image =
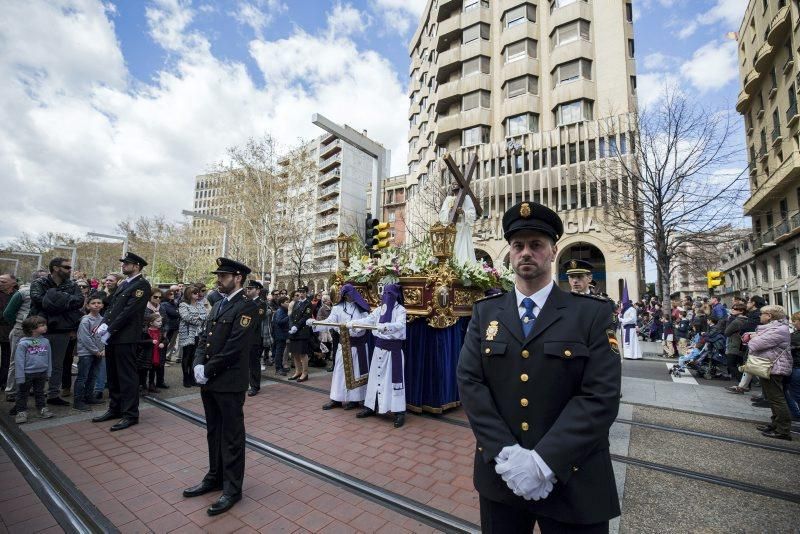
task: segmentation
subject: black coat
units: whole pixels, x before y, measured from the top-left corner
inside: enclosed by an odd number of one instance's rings
[[[258,297],[251,301],[257,306],[257,313],[256,318],[253,319],[257,321],[256,328],[258,334],[253,337],[251,342],[253,346],[261,346],[263,342],[262,337],[262,330],[266,312],[267,304],[264,300]]]
[[[163,329],[170,332],[178,330],[180,323],[180,314],[176,305],[172,301],[164,300],[159,307],[159,311],[162,317],[163,323]]]
[[[621,514],[609,450],[609,430],[618,413],[621,378],[621,365],[608,303],[601,297],[568,293],[554,286],[536,321],[531,335],[524,339],[515,294],[511,292],[476,303],[461,352],[457,375],[461,399],[476,437],[474,485],[483,497],[564,522],[585,524],[606,521]],[[551,494],[542,501],[527,501],[513,494],[495,470],[495,458],[503,448],[515,444],[536,451],[553,472],[557,481]]]
[[[249,384],[249,355],[254,336],[260,336],[259,327],[258,305],[245,297],[244,291],[239,291],[221,311],[220,309],[225,300],[218,301],[213,307],[200,334],[195,355],[193,366],[204,365],[204,374],[209,380],[203,387],[206,391],[231,393],[247,391]]]
[[[311,301],[308,299],[300,302],[296,302],[293,307],[290,317],[291,326],[296,326],[298,331],[288,337],[291,340],[311,340],[312,328],[306,325],[307,320],[312,317],[311,308]]]
[[[51,274],[47,276],[33,281],[30,287],[31,306],[29,316],[42,316],[47,320],[48,332],[53,333],[77,331],[78,326],[83,315],[82,310],[85,299],[80,289],[74,281],[70,280],[57,284]]]
[[[289,332],[291,325],[291,321],[286,309],[281,306],[279,306],[274,315],[272,321],[272,335],[274,340],[279,341],[286,341],[289,336]]]
[[[125,285],[120,284],[117,288],[104,315],[103,323],[108,324],[109,344],[133,344],[141,341],[144,324],[144,316],[151,294],[151,287],[148,281],[141,274]]]

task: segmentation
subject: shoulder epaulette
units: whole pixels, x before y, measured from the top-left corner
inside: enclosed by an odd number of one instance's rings
[[[504,296],[507,292],[504,291],[502,292],[491,295],[483,297],[475,301],[474,300],[474,304],[480,303],[488,300],[496,298],[502,296]]]
[[[575,292],[571,292],[572,295],[580,297],[588,298],[601,302],[609,302],[611,301],[607,298],[600,295],[580,293]]]

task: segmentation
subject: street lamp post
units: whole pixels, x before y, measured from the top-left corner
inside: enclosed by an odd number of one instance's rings
[[[43,255],[38,253],[33,253],[17,251],[12,251],[10,254],[36,257],[37,259],[37,270],[41,270],[42,268],[42,261]]]
[[[19,261],[18,259],[10,258],[4,258],[0,257],[0,261],[2,261],[13,262],[15,266],[14,269],[13,273],[15,277],[16,277],[18,270],[19,265]]]
[[[87,235],[91,237],[98,237],[102,238],[113,239],[122,241],[123,245],[122,258],[127,254],[129,242],[127,234],[126,236],[111,235],[93,232],[88,232]]]
[[[202,219],[213,220],[222,223],[223,227],[222,254],[223,257],[227,257],[228,247],[228,230],[229,220],[223,217],[216,216],[189,210],[182,210],[182,214],[184,215]]]

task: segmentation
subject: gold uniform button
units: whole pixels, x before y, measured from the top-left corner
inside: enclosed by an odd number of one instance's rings
[[[491,349],[490,348],[486,348],[485,351],[486,354],[490,354],[491,353]]]
[[[528,350],[524,350],[521,352],[521,356],[524,358],[528,358],[529,356],[529,352]]]
[[[527,382],[529,377],[528,376],[528,375],[523,373],[520,377],[521,381],[523,382]]]
[[[523,407],[527,407],[529,403],[529,402],[526,398],[522,398],[520,401],[521,406]]]
[[[210,347],[210,343],[207,343],[207,347]]]
[[[572,469],[573,472],[575,472],[579,471],[579,468],[575,466],[573,466]]]
[[[478,447],[478,451],[481,452],[483,452],[483,447]]]
[[[529,428],[529,426],[527,422],[523,422],[521,425],[521,429],[524,431],[527,431]]]
[[[564,352],[564,356],[568,358],[572,356],[572,352],[569,350],[565,350]]]

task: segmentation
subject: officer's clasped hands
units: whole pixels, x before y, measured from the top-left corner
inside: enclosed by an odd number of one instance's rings
[[[197,383],[202,385],[207,383],[208,381],[207,377],[205,377],[204,370],[204,366],[199,364],[194,367],[194,376]]]
[[[309,318],[308,320],[307,318],[306,325],[308,326],[312,326],[315,321],[313,318]]]
[[[496,465],[495,470],[515,494],[527,500],[539,500],[547,497],[553,488],[552,482],[546,478],[535,458],[534,451],[522,448],[519,444],[503,448],[496,458]]]
[[[291,335],[295,334],[298,330],[297,326],[292,326],[290,330],[289,329],[289,334]]]

